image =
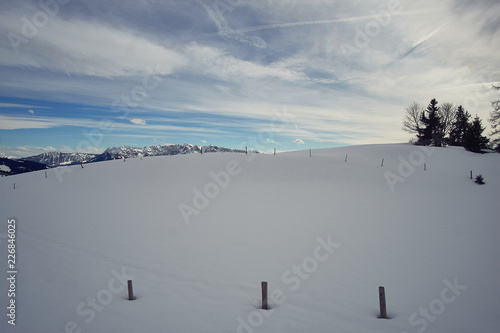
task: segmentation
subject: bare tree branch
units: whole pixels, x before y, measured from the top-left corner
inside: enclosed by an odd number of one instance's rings
[[[424,109],[419,103],[414,101],[409,106],[405,108],[405,116],[403,121],[403,125],[402,129],[407,132],[414,134],[418,134],[421,124],[421,116]]]
[[[456,111],[452,103],[447,102],[442,104],[440,108],[439,113],[441,120],[443,136],[444,136],[448,135],[451,129],[454,119],[455,119]]]

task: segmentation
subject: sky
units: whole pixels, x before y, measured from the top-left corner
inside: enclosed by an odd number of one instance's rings
[[[0,0],[0,156],[24,157],[50,151],[99,153],[108,147],[126,145],[141,147],[152,145],[185,143],[255,149],[264,152],[323,148],[363,144],[407,142],[412,136],[401,129],[405,107],[415,100],[426,107],[432,99],[464,106],[471,114],[480,116],[488,134],[491,102],[500,96],[491,86],[500,82],[500,42],[500,1],[404,1],[339,1],[259,0],[107,1],[63,0],[17,1]]]

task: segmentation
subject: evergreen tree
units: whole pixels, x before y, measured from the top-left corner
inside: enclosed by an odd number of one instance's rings
[[[423,126],[419,128],[417,136],[417,145],[430,145],[431,141],[431,128],[429,125],[429,119],[426,117],[425,110],[421,115],[420,121],[422,125]]]
[[[426,110],[422,114],[421,118],[421,122],[425,127],[419,129],[418,138],[417,144],[422,145],[432,145],[440,147],[442,146],[443,134],[439,111],[438,103],[436,99],[432,99]]]
[[[482,149],[486,149],[489,141],[488,137],[482,136],[482,132],[483,132],[485,128],[483,128],[481,123],[481,119],[476,115],[472,123],[468,128],[465,134],[464,139],[464,148],[470,151],[479,153]]]
[[[469,120],[471,116],[468,111],[464,110],[460,104],[457,109],[454,122],[453,122],[449,137],[449,145],[454,146],[464,146],[464,137],[466,132],[470,125],[470,121]]]
[[[500,133],[500,100],[497,100],[492,102],[493,111],[490,112],[490,118],[489,120],[491,124],[492,130],[490,134],[490,136],[498,136]],[[493,138],[492,143],[495,147],[494,147],[497,152],[500,152],[500,137],[497,137]],[[493,86],[494,89],[498,90],[500,89],[500,85],[498,86]]]

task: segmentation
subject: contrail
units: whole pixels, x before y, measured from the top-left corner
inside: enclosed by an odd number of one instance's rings
[[[68,76],[73,80],[73,79],[69,72],[67,70],[65,71]]]
[[[437,33],[444,27],[450,23],[448,22],[447,22],[442,25],[438,27],[426,35],[423,36],[415,43],[413,45],[409,50],[397,57],[397,60],[401,60],[408,56],[410,54],[420,46],[435,35]]]
[[[211,33],[203,34],[198,36],[192,37],[181,38],[180,41],[204,39],[220,36],[236,35],[262,30],[266,30],[275,29],[295,27],[299,26],[318,25],[341,23],[351,22],[372,19],[379,17],[381,15],[373,14],[372,15],[358,16],[348,18],[344,18],[328,20],[304,21],[299,22],[279,23],[275,24],[263,25],[252,27],[248,27],[237,29],[230,29],[227,27],[222,31]],[[419,11],[411,11],[390,15],[393,16],[403,16],[414,15],[423,13],[430,12],[430,10],[421,10]]]
[[[417,41],[413,47],[413,48],[417,47],[428,40],[429,39],[442,29],[444,27],[450,23],[448,22],[447,22],[442,25],[438,27],[428,34],[422,37]]]
[[[266,44],[263,40],[258,37],[252,36],[250,37],[246,36],[242,33],[233,32],[228,23],[226,19],[221,15],[220,15],[209,6],[202,1],[198,0],[198,1],[206,11],[209,16],[215,23],[218,29],[218,33],[215,35],[226,37],[231,37],[241,42],[257,47],[262,48],[266,46]]]

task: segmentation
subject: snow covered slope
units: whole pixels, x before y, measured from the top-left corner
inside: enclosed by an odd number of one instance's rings
[[[500,249],[500,154],[474,154],[459,148],[425,148],[402,144],[346,147],[320,150],[302,151],[272,155],[248,154],[195,154],[110,161],[48,170],[46,179],[43,171],[0,178],[1,287],[2,318],[0,332],[398,332],[500,332],[500,269],[499,265]],[[15,297],[7,296],[12,284],[7,279],[7,226],[9,219],[16,223],[16,252]],[[378,286],[385,286],[389,319],[378,319]],[[268,281],[272,310],[260,310],[260,281]],[[11,299],[15,299],[15,326],[8,323],[7,308]],[[477,185],[470,178],[470,170],[485,177],[486,185]],[[132,279],[136,300],[128,302],[126,283]]]

